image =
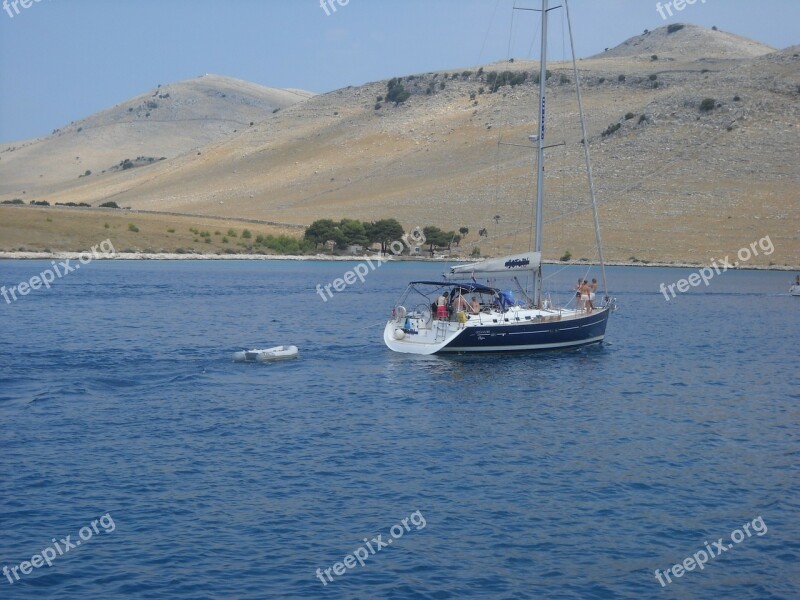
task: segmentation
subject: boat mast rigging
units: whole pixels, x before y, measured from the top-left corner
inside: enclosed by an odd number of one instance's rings
[[[577,67],[576,57],[569,10],[568,0],[564,0],[565,9],[569,34],[573,69],[573,73],[575,78],[577,98],[582,134],[582,142],[589,185],[596,239],[603,283],[603,290],[604,296],[608,296],[607,280],[600,228],[593,174],[589,151],[589,142],[586,129],[585,118],[583,107],[580,83],[580,79]]]
[[[546,107],[546,93],[548,12],[561,7],[548,8],[548,0],[542,0],[541,16],[542,18],[539,87],[539,98],[538,105],[539,125],[536,137],[537,147],[537,175],[536,179],[537,193],[535,220],[535,230],[533,242],[533,252],[542,252],[543,221],[544,177],[545,127]],[[541,308],[542,267],[540,263],[534,282],[533,296],[536,307]],[[537,9],[514,7],[515,10],[537,11]]]

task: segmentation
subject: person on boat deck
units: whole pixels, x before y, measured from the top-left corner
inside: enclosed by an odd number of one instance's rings
[[[476,296],[472,296],[470,306],[470,312],[473,314],[480,314],[481,308],[480,304],[477,299]]]
[[[437,319],[448,319],[448,312],[447,308],[448,300],[448,292],[444,291],[441,296],[437,299]]]
[[[453,310],[456,312],[466,311],[468,307],[466,301],[462,295],[461,291],[459,290],[453,301]]]
[[[593,301],[595,300],[597,288],[598,288],[598,283],[596,278],[593,278],[589,286],[590,290],[590,295],[589,299],[591,308],[593,308]]]
[[[590,290],[589,285],[587,280],[583,280],[583,281],[580,287],[580,302],[581,310],[584,311],[585,310],[589,312],[591,311],[590,307],[591,307],[589,296],[590,294]]]
[[[580,301],[581,293],[581,289],[583,281],[580,277],[578,280],[576,288],[576,309],[580,307],[581,306]]]

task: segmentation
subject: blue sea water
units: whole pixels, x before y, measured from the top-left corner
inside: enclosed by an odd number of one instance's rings
[[[70,535],[75,547],[12,583],[0,576],[0,598],[754,598],[800,598],[799,357],[800,299],[788,296],[789,273],[730,271],[668,302],[657,288],[690,274],[689,269],[609,268],[610,287],[619,304],[602,346],[546,354],[413,357],[391,353],[381,343],[383,321],[408,280],[435,278],[443,265],[420,263],[387,264],[325,303],[314,291],[354,266],[352,262],[136,262],[98,261],[9,305],[0,298],[0,566],[15,567]],[[300,347],[299,360],[270,364],[235,364],[233,351],[285,343]],[[720,539],[732,548],[663,587],[654,576]],[[377,535],[393,543],[322,584],[315,571],[329,569]],[[49,261],[0,262],[0,285],[16,285],[49,267]],[[547,267],[549,286],[566,298],[581,271]],[[732,545],[729,535],[761,516],[767,531],[762,531]]]

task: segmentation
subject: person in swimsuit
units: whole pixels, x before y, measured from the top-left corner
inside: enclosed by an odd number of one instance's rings
[[[597,278],[593,278],[591,283],[589,286],[590,291],[589,298],[589,303],[590,309],[594,309],[593,303],[595,299],[598,286]]]
[[[437,300],[437,319],[443,320],[447,320],[448,316],[447,306],[448,302],[448,292],[444,291],[441,296]]]
[[[470,308],[470,312],[473,314],[480,314],[481,308],[480,304],[477,299],[476,296],[472,296],[471,301]]]
[[[583,280],[583,281],[580,287],[580,301],[581,311],[589,311],[590,303],[589,297],[590,293],[589,285],[587,280]]]

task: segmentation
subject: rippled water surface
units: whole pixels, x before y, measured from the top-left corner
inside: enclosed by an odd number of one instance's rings
[[[325,304],[313,289],[342,275],[352,262],[96,262],[9,305],[0,298],[0,449],[0,566],[13,568],[70,534],[73,543],[95,522],[91,538],[11,584],[14,574],[0,578],[0,598],[630,598],[673,597],[800,598],[800,523],[798,350],[800,299],[787,296],[789,274],[732,271],[667,303],[657,286],[689,275],[690,270],[610,268],[610,287],[619,301],[603,346],[537,355],[414,357],[390,353],[381,342],[383,320],[408,280],[437,277],[442,265],[411,263],[386,265]],[[653,575],[679,562],[760,516],[767,528],[663,588]],[[327,569],[405,520],[407,527],[391,544],[323,586],[315,571]],[[285,343],[300,347],[300,360],[270,364],[233,364],[232,351]],[[0,262],[0,284],[15,285],[46,269],[50,262]],[[566,293],[580,272],[551,269],[550,287]]]

